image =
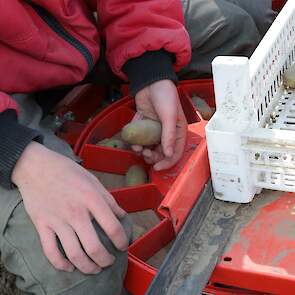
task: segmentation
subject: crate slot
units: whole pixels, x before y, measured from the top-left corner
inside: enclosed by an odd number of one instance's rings
[[[121,131],[122,128],[131,121],[135,114],[135,111],[131,109],[126,106],[121,106],[108,114],[101,120],[97,122],[97,124],[92,128],[91,132],[86,139],[87,143],[95,144],[100,141],[106,138],[110,138]]]
[[[87,169],[99,171],[104,172],[124,175],[127,171],[130,166],[138,164],[143,166],[147,169],[149,168],[145,163],[142,157],[131,151],[117,150],[111,148],[98,146],[90,144],[85,144],[82,150],[80,155],[83,160],[83,166]]]
[[[192,124],[196,122],[199,122],[201,119],[198,115],[191,100],[191,98],[181,87],[179,90],[179,95],[181,104],[186,118],[188,122],[188,124]]]
[[[142,237],[135,241],[129,248],[130,253],[135,256],[139,259],[145,262],[146,261],[167,245],[175,238],[175,234],[172,223],[169,219],[165,219],[160,222],[157,226],[153,228],[142,236]]]
[[[135,187],[112,190],[111,189],[111,193],[115,199],[118,203],[125,211],[130,213],[152,209],[152,210],[156,210],[162,201],[164,197],[159,191],[157,187],[153,184],[147,184],[139,186]]]

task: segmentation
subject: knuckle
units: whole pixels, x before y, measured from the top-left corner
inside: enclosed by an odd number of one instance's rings
[[[79,217],[83,216],[85,211],[83,207],[80,205],[69,205],[68,210],[68,215],[67,213],[69,220],[73,221],[77,219],[77,217]]]
[[[91,250],[87,252],[88,256],[91,257],[92,260],[98,261],[99,260],[100,262],[99,258],[101,258],[101,251],[97,249],[95,250]]]
[[[60,261],[55,261],[53,264],[54,267],[59,270],[63,270],[66,269],[66,264],[64,262]]]
[[[82,273],[87,274],[91,274],[97,272],[98,267],[93,263],[89,262],[90,263],[84,263],[80,265],[79,269]]]
[[[51,252],[47,253],[46,254],[46,255],[48,259],[55,268],[59,270],[64,270],[66,268],[66,264],[65,261],[64,261],[58,257],[57,256],[55,253]]]
[[[80,264],[84,261],[83,260],[84,257],[82,253],[74,252],[75,253],[70,253],[68,256],[69,260],[76,265],[76,264]]]
[[[90,257],[99,257],[101,255],[101,251],[100,251],[99,247],[93,247],[89,249],[88,250],[87,252]]]
[[[49,257],[51,260],[56,261],[57,261],[57,256],[53,248],[48,248],[46,249],[45,247],[44,251],[47,257]]]
[[[82,273],[87,274],[98,274],[101,270],[100,268],[98,272],[98,269],[96,267],[92,267],[88,269],[84,269],[80,270]]]
[[[56,248],[55,249],[54,245],[49,245],[48,243],[44,242],[42,242],[42,246],[43,250],[47,257],[48,256],[53,258],[57,257]]]
[[[110,230],[109,233],[110,238],[114,239],[118,237],[123,233],[122,229],[120,225],[113,225]]]
[[[100,265],[99,266],[104,268],[105,267],[110,266],[113,262],[113,260],[106,255],[101,249],[93,249],[88,252],[87,252],[89,256],[90,257],[96,262]]]
[[[114,199],[107,196],[108,200],[108,202],[109,206],[113,208],[118,206],[115,200]]]
[[[99,195],[98,191],[96,191],[94,192],[88,193],[88,194],[84,196],[84,201],[86,205],[87,206],[88,206],[95,203],[95,201],[96,203]]]

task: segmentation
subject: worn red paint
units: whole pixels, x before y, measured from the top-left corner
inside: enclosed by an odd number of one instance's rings
[[[259,210],[256,216],[246,225],[241,230],[239,234],[239,238],[224,255],[224,257],[230,257],[231,261],[221,260],[213,275],[212,281],[234,286],[267,293],[278,294],[294,294],[295,286],[295,194],[289,193],[283,193],[279,198]]]

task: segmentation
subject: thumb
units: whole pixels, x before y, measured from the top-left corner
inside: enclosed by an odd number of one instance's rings
[[[169,80],[162,80],[151,85],[151,93],[150,95],[153,106],[162,124],[162,136],[161,140],[162,144],[163,152],[166,157],[172,157],[174,153],[175,144],[176,140],[176,131],[178,111],[178,101],[179,99],[178,95],[177,90],[173,82]]]

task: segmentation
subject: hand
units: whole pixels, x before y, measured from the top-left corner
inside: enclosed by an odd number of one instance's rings
[[[162,124],[162,132],[161,145],[158,146],[153,150],[139,146],[133,146],[133,150],[137,152],[142,152],[145,160],[148,164],[154,164],[154,170],[163,170],[172,167],[181,157],[184,151],[186,141],[187,127],[187,122],[181,105],[176,87],[172,81],[168,80],[161,80],[146,87],[137,93],[135,98],[137,110],[137,114],[134,119],[147,118],[160,121]]]
[[[124,210],[120,208],[112,197],[92,174],[71,160],[46,148],[38,143],[32,142],[27,147],[18,161],[12,175],[12,180],[18,187],[23,199],[25,208],[39,234],[44,253],[53,266],[59,270],[74,271],[74,266],[82,272],[91,274],[100,272],[101,268],[113,264],[115,258],[109,254],[100,241],[91,222],[93,218],[97,221],[116,247],[121,250],[126,250],[128,246],[128,241],[123,228],[117,218],[121,218],[126,214]],[[58,247],[56,237],[58,237],[68,259],[63,256]]]

